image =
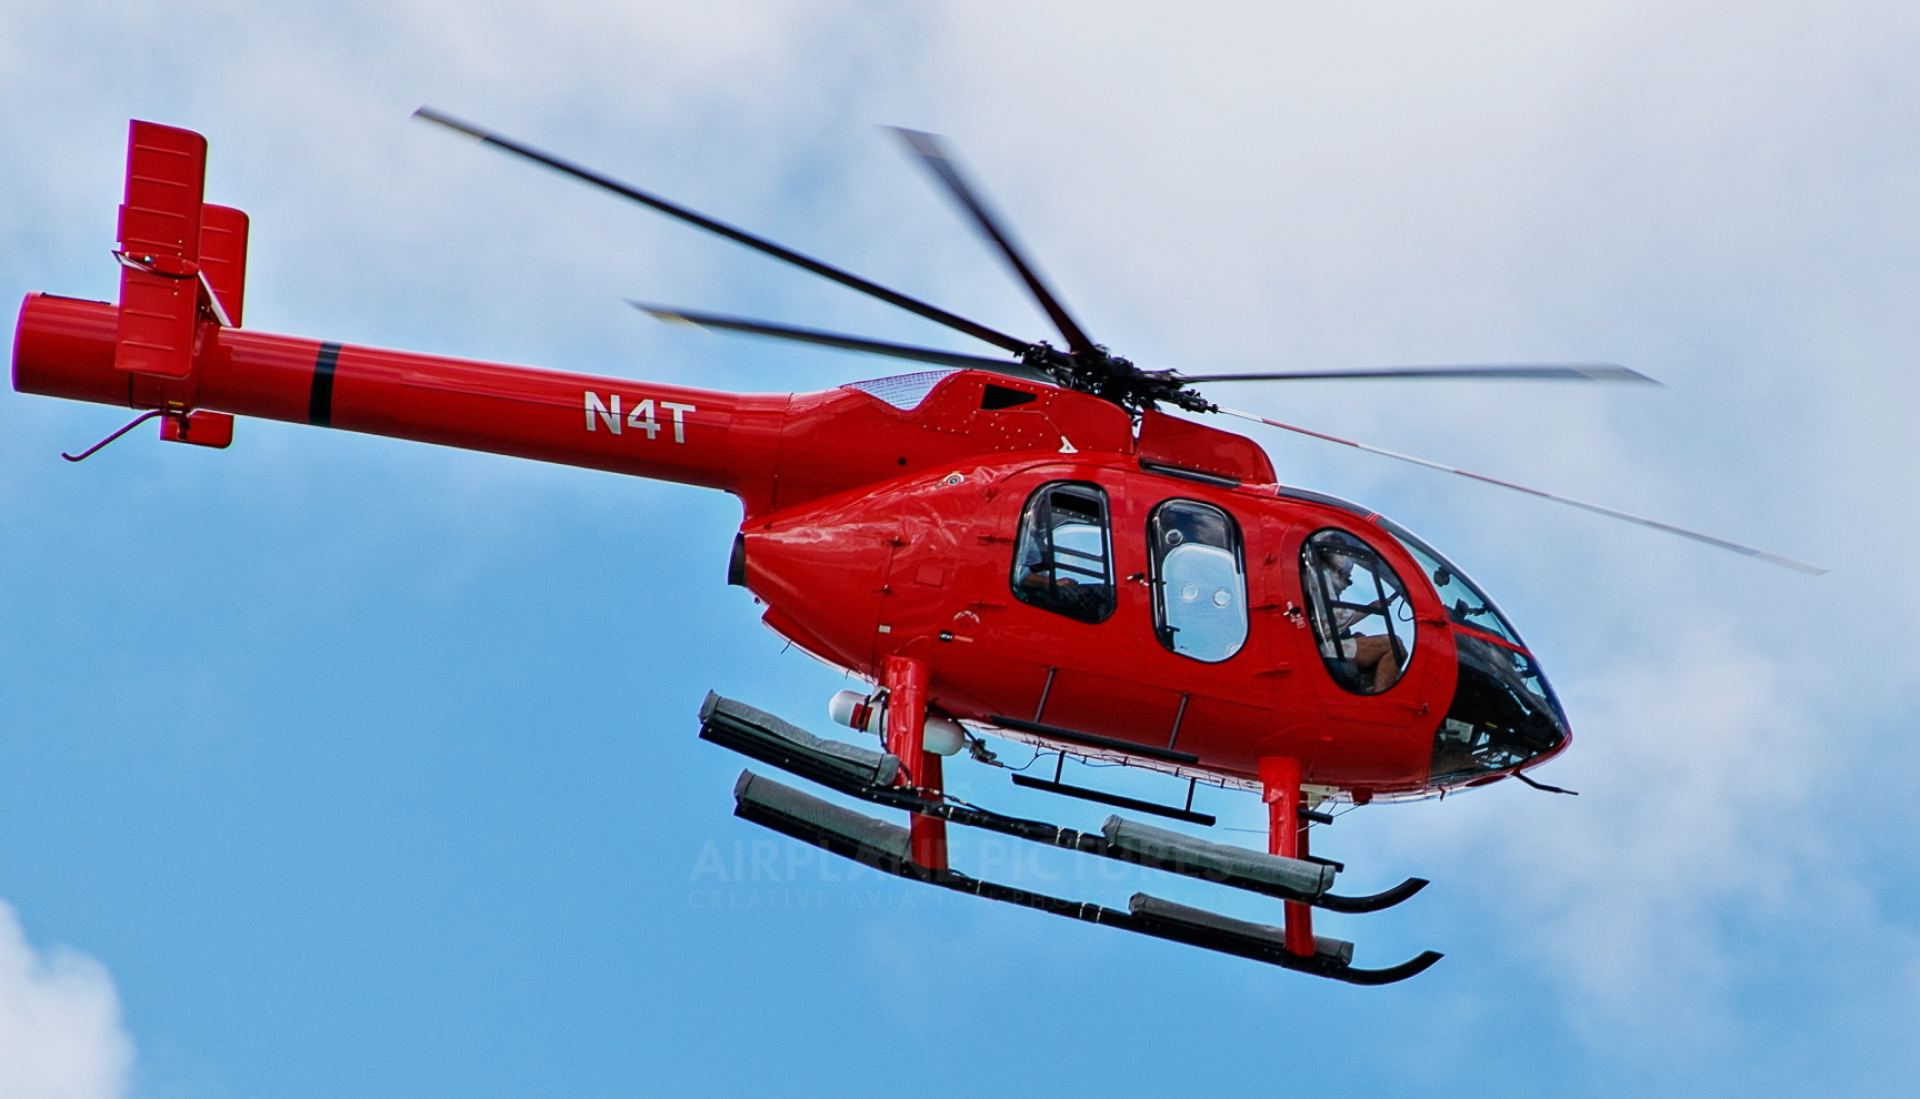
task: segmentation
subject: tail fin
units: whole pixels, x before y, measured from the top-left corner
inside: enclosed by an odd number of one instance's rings
[[[249,228],[249,217],[239,209],[204,203],[199,240],[200,262],[211,301],[223,305],[224,318],[216,317],[224,326],[241,327]]]
[[[191,131],[135,120],[130,127],[125,201],[119,211],[119,257],[123,266],[114,367],[124,372],[191,384],[197,328],[204,321],[237,327],[241,315],[248,222],[244,212],[203,203],[207,143],[202,136]],[[170,403],[191,405],[191,392],[175,395]]]
[[[232,435],[232,416],[196,409],[195,353],[203,338],[202,325],[236,327],[241,323],[249,221],[243,212],[203,201],[207,146],[204,136],[191,131],[137,120],[130,123],[125,199],[119,211],[119,257],[122,268],[113,368],[128,375],[130,404],[165,411],[162,439],[216,447],[229,445]]]

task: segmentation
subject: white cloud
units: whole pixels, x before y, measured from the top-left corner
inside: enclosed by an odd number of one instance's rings
[[[13,907],[0,901],[0,1099],[113,1099],[123,1094],[133,1059],[133,1044],[121,1024],[118,998],[110,975],[99,962],[61,946],[39,953],[27,940]]]

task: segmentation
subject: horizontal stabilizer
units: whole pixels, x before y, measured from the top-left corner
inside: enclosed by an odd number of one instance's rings
[[[197,410],[185,415],[169,414],[162,419],[161,440],[219,449],[224,449],[232,444],[235,418],[228,414],[205,410]]]

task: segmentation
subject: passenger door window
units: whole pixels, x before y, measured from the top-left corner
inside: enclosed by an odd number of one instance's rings
[[[1246,642],[1249,627],[1241,537],[1237,523],[1221,508],[1189,500],[1168,500],[1155,509],[1148,524],[1154,572],[1156,631],[1163,645],[1174,652],[1203,662],[1218,663],[1235,655]]]
[[[1111,615],[1115,606],[1106,493],[1096,485],[1082,482],[1053,482],[1035,491],[1025,505],[1015,552],[1011,584],[1014,595],[1023,602],[1088,623],[1098,623]]]

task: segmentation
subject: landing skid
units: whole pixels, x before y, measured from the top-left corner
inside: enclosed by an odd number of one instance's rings
[[[703,738],[861,800],[930,818],[1159,869],[1330,911],[1370,913],[1402,902],[1429,883],[1416,877],[1372,896],[1350,897],[1325,892],[1334,870],[1323,863],[1274,857],[1112,817],[1100,833],[1087,833],[952,802],[907,786],[891,785],[901,772],[901,760],[889,754],[815,737],[766,712],[710,693],[701,711]],[[1352,944],[1315,936],[1312,954],[1288,947],[1283,929],[1239,920],[1137,893],[1126,911],[1059,898],[975,878],[945,867],[931,868],[914,861],[908,830],[825,801],[747,771],[735,786],[736,815],[887,873],[960,892],[1196,946],[1353,984],[1387,984],[1419,974],[1442,956],[1431,951],[1384,970],[1351,967]]]

